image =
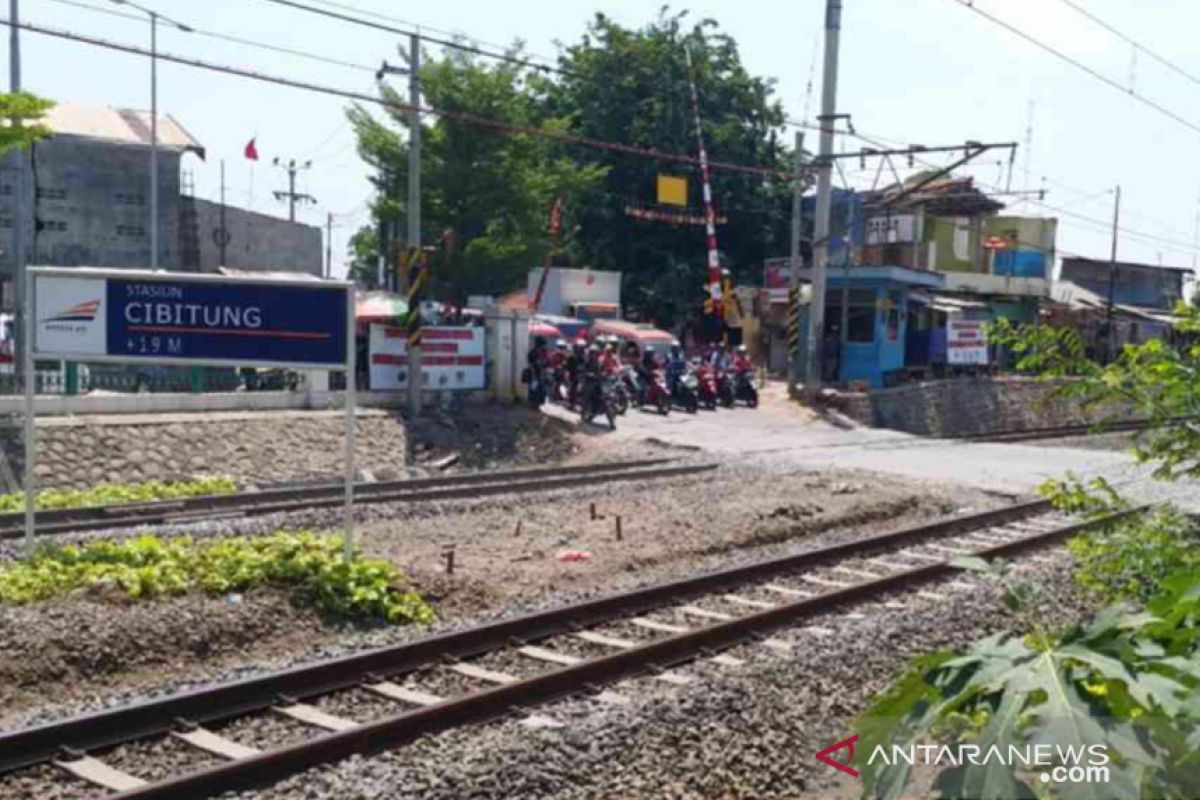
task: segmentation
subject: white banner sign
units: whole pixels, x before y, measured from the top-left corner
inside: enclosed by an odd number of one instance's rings
[[[427,326],[422,328],[421,347],[422,386],[429,390],[460,390],[481,389],[485,387],[484,327]],[[370,386],[371,390],[391,390],[408,388],[407,332],[404,328],[381,325],[370,325],[369,336]]]
[[[952,365],[988,364],[988,350],[984,330],[985,323],[981,321],[949,320],[947,324],[947,362]]]
[[[877,245],[901,243],[910,243],[917,241],[918,235],[916,216],[909,214],[880,216],[868,218],[865,224],[866,245]]]

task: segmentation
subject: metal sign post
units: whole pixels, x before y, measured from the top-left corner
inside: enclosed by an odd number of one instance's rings
[[[262,277],[238,277],[145,271],[31,267],[27,281],[22,360],[31,378],[35,357],[87,362],[230,367],[280,367],[300,370],[343,368],[346,375],[346,508],[344,554],[348,561],[354,551],[353,490],[355,475],[355,309],[353,284],[347,282],[286,280]],[[36,458],[35,381],[31,379],[25,385],[25,529],[27,550],[32,555],[35,543]]]

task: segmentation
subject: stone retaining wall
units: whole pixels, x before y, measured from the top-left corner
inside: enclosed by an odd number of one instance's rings
[[[35,470],[40,488],[83,488],[100,483],[133,483],[153,480],[176,481],[208,476],[229,476],[242,485],[260,485],[306,479],[336,479],[344,475],[345,420],[341,411],[290,411],[282,412],[254,412],[37,418],[38,461]],[[380,479],[401,476],[408,460],[406,428],[402,419],[384,410],[358,410],[357,465]],[[23,473],[23,448],[20,429],[9,426],[0,431],[0,443],[17,482]]]
[[[1114,416],[1111,412],[1083,409],[1075,402],[1054,393],[1055,384],[1024,378],[1006,376],[998,378],[954,379],[907,385],[864,393],[845,393],[835,396],[833,403],[841,412],[866,425],[898,430],[920,435],[952,437],[975,434],[1092,423]],[[1117,414],[1119,418],[1128,419],[1129,414]]]

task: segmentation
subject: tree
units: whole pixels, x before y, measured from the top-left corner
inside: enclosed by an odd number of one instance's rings
[[[626,28],[598,13],[578,43],[569,47],[559,61],[565,75],[546,92],[554,114],[571,119],[576,134],[694,157],[697,152],[685,48],[691,51],[705,143],[710,159],[789,172],[792,154],[778,142],[784,114],[773,96],[773,82],[749,75],[741,62],[736,42],[709,18],[684,31],[682,20],[685,12],[671,16],[664,6],[656,21],[638,30]],[[686,164],[603,151],[596,157],[610,168],[600,191],[591,193],[582,212],[581,244],[595,266],[625,272],[625,303],[635,313],[669,319],[698,310],[706,280],[706,247],[704,227],[670,225],[633,219],[624,213],[628,205],[652,205],[656,175],[663,173],[688,176],[690,213],[702,213],[699,170]],[[724,262],[738,278],[757,282],[763,258],[787,252],[791,183],[739,172],[711,171],[716,213],[729,219],[717,229]]]
[[[565,132],[567,122],[547,115],[543,98],[525,68],[513,64],[483,65],[467,54],[456,52],[424,66],[421,72],[422,92],[429,106],[446,113],[423,129],[422,168],[422,240],[427,243],[447,229],[454,231],[459,243],[460,285],[448,286],[445,276],[437,276],[433,287],[461,302],[467,293],[499,294],[522,284],[527,269],[541,263],[549,245],[548,220],[554,196],[568,198],[564,252],[569,261],[575,253],[570,222],[572,203],[605,174],[603,168],[565,154],[559,142],[529,133],[511,133],[474,125],[453,115],[455,111],[532,129]],[[375,181],[381,195],[374,208],[375,216],[402,228],[407,215],[408,140],[397,129],[406,122],[401,99],[391,88],[382,88],[390,120],[380,120],[359,106],[348,112],[358,136],[360,154],[378,171]]]
[[[52,131],[41,122],[47,111],[53,107],[54,103],[26,92],[0,93],[0,119],[7,120],[7,125],[0,126],[0,155],[13,150],[26,150],[33,143],[50,135]]]

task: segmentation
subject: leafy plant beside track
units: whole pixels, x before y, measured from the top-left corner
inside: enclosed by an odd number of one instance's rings
[[[392,564],[356,554],[348,564],[343,561],[341,536],[281,531],[267,536],[214,538],[197,541],[185,537],[166,539],[149,534],[119,542],[97,541],[82,545],[46,546],[26,560],[0,567],[0,604],[23,604],[79,592],[116,596],[138,601],[195,592],[221,596],[269,586],[290,590],[297,604],[335,618],[394,623],[431,623],[434,613]]]
[[[235,482],[227,477],[210,477],[184,482],[170,482],[152,481],[136,484],[102,484],[81,490],[44,489],[36,494],[35,507],[39,509],[65,509],[114,504],[178,499],[209,495],[226,495],[235,493],[237,489]],[[22,511],[25,506],[25,493],[0,494],[0,512]]]

